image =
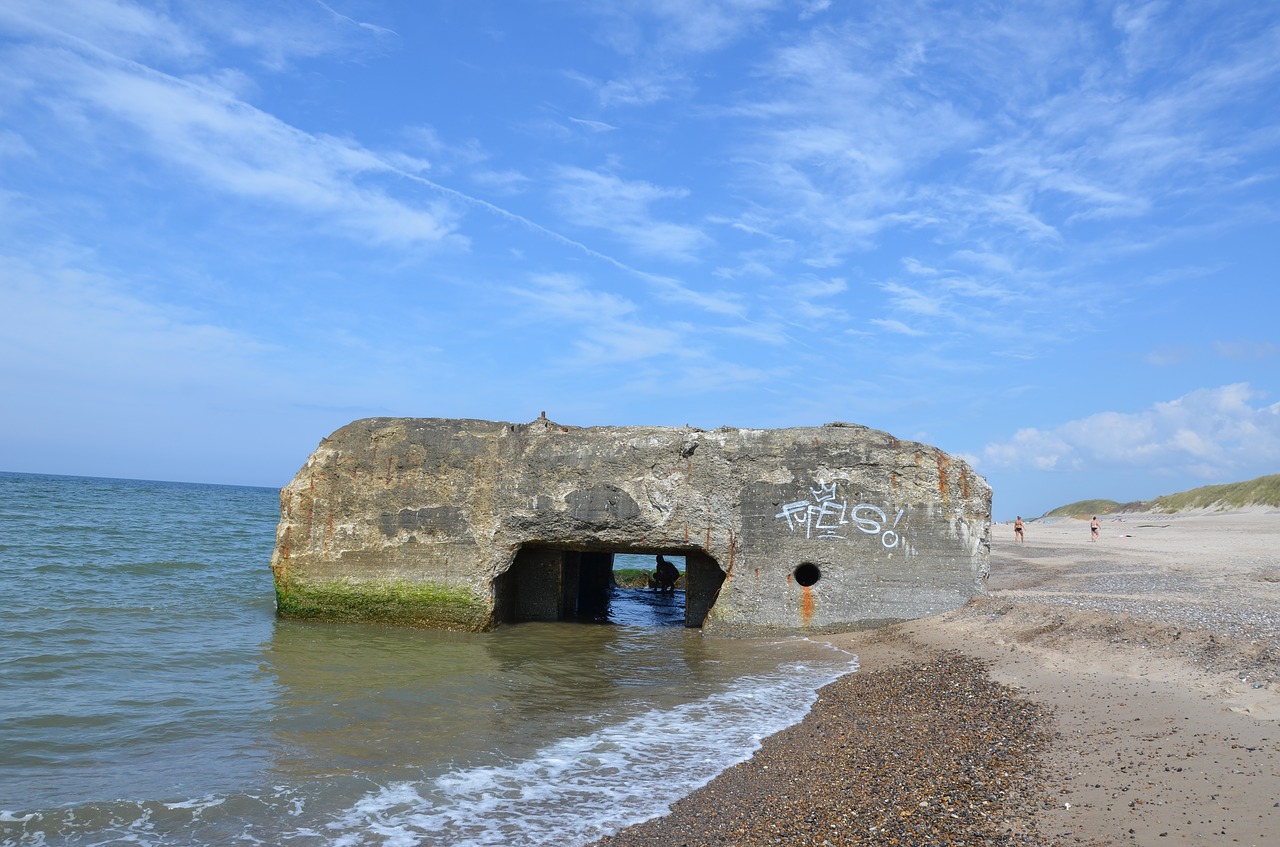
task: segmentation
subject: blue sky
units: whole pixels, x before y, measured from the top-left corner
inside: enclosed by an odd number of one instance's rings
[[[323,436],[357,417],[392,415],[531,421],[543,411],[560,424],[778,427],[854,421],[965,456],[994,485],[996,518],[1035,514],[1087,496],[1131,500],[1280,471],[1280,5],[1236,2],[843,3],[820,0],[655,0],[507,2],[4,0],[0,19],[0,470],[283,486]]]

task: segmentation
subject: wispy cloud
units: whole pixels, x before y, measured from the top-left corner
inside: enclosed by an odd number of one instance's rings
[[[397,43],[394,30],[368,21],[356,20],[335,10],[332,6],[318,0],[289,0],[270,4],[231,1],[214,4],[195,4],[188,10],[211,40],[218,40],[252,52],[265,67],[278,71],[288,69],[301,60],[329,55],[341,55],[352,58],[374,54]]]
[[[743,164],[758,177],[751,184],[761,196],[776,195],[778,207],[791,210],[785,219],[833,243],[844,241],[842,252],[863,248],[888,227],[917,225],[930,219],[927,199],[911,189],[911,179],[946,150],[960,150],[976,141],[979,124],[942,98],[910,90],[909,77],[883,71],[864,32],[851,28],[837,30],[815,29],[799,42],[779,48],[762,74],[759,91],[747,92],[731,115],[753,130],[742,141]]]
[[[914,337],[920,337],[927,334],[923,331],[909,326],[903,322],[895,319],[873,319],[868,322],[881,329],[890,333]]]
[[[699,0],[695,2],[674,2],[670,0],[627,0],[618,3],[597,4],[593,10],[600,20],[598,39],[622,55],[641,55],[647,58],[667,56],[676,57],[714,52],[738,40],[745,33],[765,25],[769,20],[767,13],[785,5],[784,0]]]
[[[594,4],[592,11],[598,18],[597,40],[628,61],[623,71],[599,78],[576,72],[570,76],[594,92],[603,108],[648,106],[694,94],[700,89],[696,76],[686,69],[690,61],[723,50],[748,34],[767,27],[770,13],[786,6],[784,0],[700,0],[696,2],[672,2],[668,0],[629,0],[620,3]]]
[[[234,93],[207,81],[191,82],[94,48],[81,50],[77,41],[60,32],[57,39],[74,50],[51,47],[9,51],[8,78],[22,80],[17,90],[40,91],[37,108],[48,107],[67,132],[82,137],[82,144],[106,155],[132,156],[141,147],[185,176],[241,198],[281,205],[331,224],[337,230],[378,243],[421,244],[463,240],[456,234],[454,213],[442,202],[406,203],[378,182],[394,170],[374,153],[351,141],[303,132],[239,99]]]
[[[42,0],[14,0],[0,6],[0,24],[11,31],[28,33],[38,38],[53,38],[79,47],[105,51],[129,58],[160,57],[171,59],[185,59],[206,55],[208,51],[202,40],[168,17],[134,3],[117,0],[65,0],[61,3]]]
[[[883,284],[888,309],[876,326],[887,332],[923,331],[919,318],[929,313],[976,333],[1018,337],[1027,349],[1046,348],[1085,323],[1087,308],[1101,290],[1095,263],[1152,247],[1151,217],[1176,198],[1208,221],[1220,186],[1246,158],[1241,144],[1266,144],[1249,122],[1225,110],[1226,104],[1254,102],[1280,75],[1276,28],[1262,25],[1238,52],[1198,58],[1176,55],[1191,30],[1220,23],[1165,6],[1117,11],[1117,20],[1076,18],[1028,7],[996,9],[977,15],[941,12],[932,4],[904,3],[846,24],[815,28],[776,48],[723,116],[733,124],[739,185],[756,203],[738,221],[795,243],[788,252],[745,252],[739,267],[763,278],[798,259],[829,268],[883,250],[901,238],[933,247],[911,256],[906,271],[920,282]],[[1106,46],[1119,36],[1128,45],[1118,61]],[[996,322],[982,317],[1020,300]]]
[[[584,280],[574,275],[558,273],[535,275],[527,286],[509,289],[511,294],[529,303],[539,320],[557,324],[571,347],[561,359],[585,370],[656,357],[664,357],[679,353],[684,346],[681,333],[670,327],[645,322],[642,310],[631,299],[612,293],[595,290]]]
[[[36,396],[24,383],[57,384],[95,397],[148,392],[160,388],[232,382],[250,369],[249,360],[270,350],[258,341],[187,310],[160,306],[127,292],[127,286],[69,256],[48,253],[38,263],[0,255],[0,300],[3,304],[3,359],[10,365],[10,389],[20,379],[25,387],[14,396]]]
[[[661,220],[653,215],[651,207],[666,201],[682,200],[688,193],[687,189],[661,187],[645,181],[623,179],[612,174],[576,167],[562,166],[556,170],[553,192],[562,202],[561,211],[567,220],[575,225],[607,231],[619,241],[641,252],[681,260],[693,260],[698,246],[708,243],[708,238],[698,227]]]
[[[990,150],[983,165],[1044,195],[1057,192],[1066,199],[1067,220],[1136,218],[1170,197],[1217,190],[1242,158],[1237,151],[1255,132],[1229,116],[1234,104],[1251,102],[1263,86],[1273,85],[1280,68],[1280,44],[1274,27],[1260,26],[1255,34],[1238,41],[1234,51],[1210,58],[1186,52],[1187,38],[1197,30],[1222,24],[1181,7],[1150,4],[1139,11],[1118,9],[1115,20],[1125,39],[1119,55],[1125,64],[1111,63],[1103,52],[1091,49],[1064,63],[1056,75],[1086,71],[1083,84],[1062,88],[1040,109],[1027,102],[1015,116],[1026,129]]]
[[[900,311],[906,312],[914,315],[935,316],[941,314],[945,306],[944,301],[939,297],[899,283],[887,282],[880,286],[890,298],[893,307]]]
[[[660,73],[649,69],[636,72],[623,78],[600,80],[578,73],[569,75],[595,94],[600,106],[604,108],[633,107],[652,105],[672,98],[677,92],[689,87],[682,75],[674,73]]]
[[[337,11],[321,0],[314,0],[314,2],[326,11],[335,19],[345,24],[363,29],[379,36],[396,35],[393,30],[365,21],[359,21],[352,18]]]
[[[1142,358],[1146,363],[1158,367],[1163,367],[1180,365],[1194,358],[1197,354],[1196,348],[1186,344],[1175,344],[1171,345],[1163,345],[1146,353]]]
[[[568,119],[573,123],[590,131],[595,133],[599,133],[615,131],[617,127],[605,122],[597,120],[577,118],[570,116]]]
[[[0,130],[0,157],[33,157],[36,153],[35,149],[18,133],[8,130]]]

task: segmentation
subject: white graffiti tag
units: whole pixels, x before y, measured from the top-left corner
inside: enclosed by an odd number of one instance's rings
[[[804,531],[806,538],[845,539],[844,528],[851,524],[860,532],[871,535],[879,535],[882,545],[888,549],[897,548],[901,539],[897,529],[906,509],[898,509],[891,526],[887,528],[888,516],[884,510],[872,504],[860,503],[850,508],[846,500],[839,497],[836,482],[828,485],[819,484],[808,489],[812,498],[784,504],[775,519],[786,519],[790,531]]]

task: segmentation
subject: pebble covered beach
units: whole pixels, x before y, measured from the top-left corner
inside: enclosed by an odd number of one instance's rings
[[[603,847],[674,847],[678,845],[1007,845],[1042,845],[1032,814],[1043,799],[1039,757],[1049,743],[1045,709],[988,679],[983,664],[956,652],[942,652],[926,660],[865,673],[853,673],[825,687],[805,721],[767,739],[757,754],[673,806],[672,813],[598,842]]]
[[[1280,511],[1255,509],[1247,512],[1125,517],[1104,521],[1100,541],[1090,541],[1087,519],[1028,525],[1026,544],[1012,544],[1012,526],[995,525],[989,595],[951,613],[829,639],[859,656],[860,669],[827,686],[804,721],[765,740],[756,755],[675,804],[669,813],[599,841],[600,847],[670,847],[674,845],[1068,845],[1075,846],[1221,844],[1275,847],[1280,815]]]

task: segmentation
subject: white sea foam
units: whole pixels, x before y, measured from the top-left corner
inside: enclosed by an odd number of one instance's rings
[[[671,804],[757,750],[763,738],[800,720],[815,700],[817,688],[856,667],[856,657],[833,650],[811,660],[787,664],[772,672],[742,677],[722,692],[669,708],[652,708],[608,722],[588,734],[562,738],[526,757],[494,765],[458,769],[419,781],[400,781],[373,788],[322,820],[303,814],[308,807],[325,804],[317,795],[282,784],[258,794],[210,795],[185,801],[93,804],[32,815],[0,813],[0,846],[132,844],[141,846],[208,843],[233,837],[237,843],[353,847],[530,847],[580,845],[665,812]]]
[[[754,752],[763,738],[798,721],[813,703],[818,687],[855,667],[852,657],[842,667],[793,664],[772,675],[744,678],[722,693],[666,710],[650,710],[580,737],[566,738],[519,762],[452,772],[427,783],[400,782],[369,793],[329,824],[331,843],[338,847],[446,845],[480,847],[582,844],[665,812],[671,804]]]

